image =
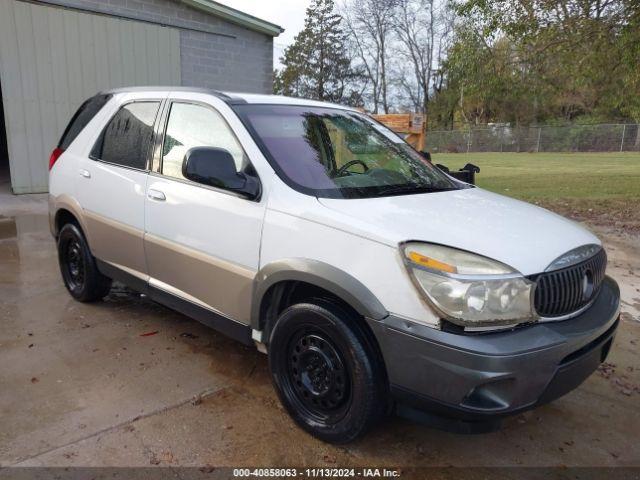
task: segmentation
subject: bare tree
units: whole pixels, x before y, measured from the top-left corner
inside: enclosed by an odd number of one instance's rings
[[[381,105],[384,113],[388,113],[390,108],[389,95],[389,84],[388,57],[394,29],[393,22],[393,13],[399,0],[359,0],[345,1],[343,8],[343,16],[349,33],[355,46],[359,58],[363,65],[363,70],[372,88],[371,99],[374,113],[378,113]]]
[[[447,41],[453,29],[453,16],[446,0],[397,0],[394,12],[393,27],[397,37],[397,47],[395,51],[398,57],[403,59],[410,67],[414,78],[412,82],[405,79],[399,84],[406,92],[407,96],[412,100],[415,110],[426,114],[431,96],[433,91],[441,87],[441,75],[439,75],[439,67],[443,60]]]

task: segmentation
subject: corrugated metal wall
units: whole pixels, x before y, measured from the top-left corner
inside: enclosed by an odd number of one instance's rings
[[[12,185],[14,193],[46,192],[48,187],[48,158],[73,113],[84,100],[101,90],[132,85],[180,85],[180,38],[178,29],[13,0],[0,0],[0,77],[6,125]]]

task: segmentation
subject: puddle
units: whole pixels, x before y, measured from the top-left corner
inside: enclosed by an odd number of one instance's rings
[[[17,228],[15,218],[0,215],[0,263],[13,264],[19,263],[20,256],[19,252],[19,248],[17,240]]]
[[[0,240],[15,238],[17,237],[17,231],[16,222],[14,217],[7,217],[0,214]]]

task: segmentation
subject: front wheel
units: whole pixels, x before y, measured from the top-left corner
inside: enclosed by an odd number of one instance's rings
[[[372,427],[386,410],[386,382],[379,358],[359,323],[359,319],[334,303],[323,300],[314,300],[313,302],[297,304],[286,309],[279,317],[271,334],[269,346],[269,364],[273,380],[282,403],[290,415],[303,429],[322,440],[333,443],[345,443],[354,440]]]
[[[58,254],[59,264],[65,287],[74,298],[82,302],[93,302],[101,299],[109,293],[111,286],[111,279],[105,276],[98,270],[95,259],[91,253],[83,233],[75,224],[70,223],[63,226],[58,236]]]

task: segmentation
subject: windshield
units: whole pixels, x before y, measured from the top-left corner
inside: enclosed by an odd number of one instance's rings
[[[339,109],[281,105],[234,105],[235,109],[266,156],[281,178],[294,189],[314,196],[334,198],[362,198],[419,193],[458,189],[460,185],[431,164],[402,140],[398,135],[363,114]]]

